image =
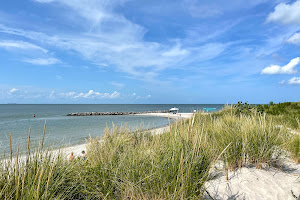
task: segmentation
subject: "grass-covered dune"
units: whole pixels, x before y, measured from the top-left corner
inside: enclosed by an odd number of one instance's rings
[[[264,165],[274,166],[279,165],[283,156],[290,157],[296,161],[300,159],[300,142],[299,127],[293,126],[294,133],[290,128],[290,121],[280,116],[271,114],[254,107],[245,108],[241,105],[237,106],[226,107],[220,112],[208,115],[196,114],[189,120],[180,121],[170,125],[170,131],[159,135],[153,135],[143,131],[132,133],[125,127],[106,129],[101,141],[97,138],[90,140],[87,144],[87,152],[88,158],[85,162],[79,159],[70,162],[64,157],[45,153],[38,152],[22,161],[14,158],[12,162],[2,162],[0,177],[0,199],[200,199],[206,194],[205,183],[209,180],[211,170],[216,163],[222,163],[224,172],[254,164],[259,170]],[[280,114],[289,115],[288,111]]]

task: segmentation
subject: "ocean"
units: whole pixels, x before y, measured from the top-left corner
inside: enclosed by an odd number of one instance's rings
[[[136,112],[148,111],[167,110],[173,107],[177,107],[181,113],[188,112],[195,110],[202,110],[206,107],[220,109],[225,105],[221,104],[134,104],[81,104],[77,105],[73,104],[24,104],[0,104],[0,151],[8,153],[10,144],[9,140],[10,132],[12,135],[12,146],[15,151],[18,146],[24,151],[27,144],[29,128],[31,128],[31,143],[33,147],[41,143],[45,119],[47,121],[45,139],[45,145],[49,148],[68,146],[84,143],[90,136],[94,138],[102,135],[106,126],[111,127],[113,123],[117,126],[126,125],[132,130],[139,129],[141,124],[143,128],[155,128],[164,126],[169,123],[167,118],[151,116],[138,116],[134,115],[114,116],[65,116],[69,113],[84,112],[127,112],[131,111]]]

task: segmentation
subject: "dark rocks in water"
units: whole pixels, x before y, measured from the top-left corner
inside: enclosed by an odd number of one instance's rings
[[[152,111],[136,112],[87,112],[71,113],[67,114],[67,116],[95,116],[99,115],[97,116],[114,115],[128,115],[139,114],[156,113],[167,113],[170,111],[166,110],[161,110],[163,111]]]

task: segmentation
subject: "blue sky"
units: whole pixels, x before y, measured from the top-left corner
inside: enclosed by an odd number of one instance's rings
[[[76,0],[11,0],[0,3],[0,103],[235,103],[239,101],[247,101],[251,103],[261,103],[291,101],[300,101],[300,0],[292,1],[270,0],[254,0],[250,1],[236,0],[227,1],[221,0],[210,1],[206,0]]]

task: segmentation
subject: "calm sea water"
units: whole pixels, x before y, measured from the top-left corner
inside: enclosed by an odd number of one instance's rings
[[[9,152],[9,134],[12,133],[12,139],[13,149],[16,149],[19,144],[22,149],[26,147],[29,128],[31,128],[31,139],[33,146],[41,142],[45,119],[47,121],[46,132],[46,145],[51,147],[68,146],[83,143],[89,136],[94,137],[101,136],[106,126],[112,127],[112,123],[118,126],[126,124],[133,130],[137,128],[142,124],[144,128],[149,128],[160,127],[168,124],[168,119],[158,117],[129,115],[125,116],[77,116],[71,117],[66,115],[73,112],[121,112],[136,111],[134,112],[148,111],[167,110],[173,107],[178,107],[181,112],[191,112],[194,110],[201,110],[206,107],[212,107],[218,110],[222,108],[225,105],[185,104],[180,105],[170,104],[171,105],[163,104],[113,104],[73,105],[69,104],[33,105],[9,104],[2,104],[0,107],[0,151]],[[34,118],[34,113],[36,117]]]

